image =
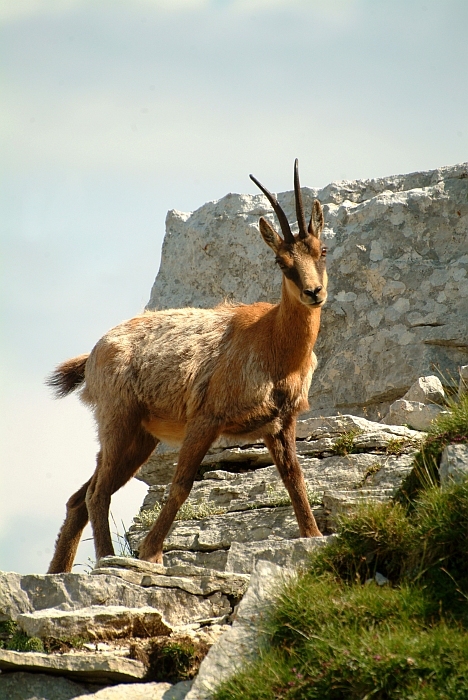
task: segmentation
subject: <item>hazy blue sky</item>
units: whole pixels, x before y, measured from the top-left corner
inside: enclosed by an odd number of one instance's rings
[[[1,238],[3,247],[2,437],[0,531],[0,570],[45,571],[64,512],[65,501],[93,472],[96,447],[91,416],[75,397],[53,402],[42,380],[59,361],[89,350],[108,328],[140,311],[146,304],[158,266],[167,209],[191,210],[231,192],[255,192],[247,174],[253,172],[275,192],[292,188],[292,161],[299,156],[303,185],[322,186],[333,180],[367,178],[433,168],[468,160],[468,2],[462,0],[21,0],[2,0],[0,7],[2,66]],[[145,486],[134,480],[115,497],[112,508],[115,518],[129,524],[145,493]],[[85,564],[93,549],[85,543],[76,559]]]

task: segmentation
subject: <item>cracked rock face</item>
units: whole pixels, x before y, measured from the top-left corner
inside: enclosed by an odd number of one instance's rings
[[[203,477],[197,481],[165,540],[165,564],[170,567],[187,564],[243,574],[250,573],[255,560],[262,559],[288,566],[298,563],[307,551],[323,544],[323,538],[314,538],[305,545],[299,538],[298,525],[285,488],[265,446],[258,444],[213,448],[202,463]],[[298,422],[296,448],[316,520],[322,533],[328,534],[335,531],[337,516],[363,501],[384,501],[390,499],[411,469],[413,457],[423,434],[402,426],[378,424],[360,417],[345,415],[306,419]],[[152,524],[148,519],[152,512],[155,519],[169,492],[166,475],[161,485],[154,482],[167,464],[164,454],[159,465],[157,453],[140,476],[150,487],[141,510],[128,534],[132,549],[137,551]]]
[[[364,181],[346,181],[333,183],[320,190],[303,188],[305,209],[310,211],[313,198],[318,197],[324,206],[326,226],[324,234],[328,249],[329,299],[323,311],[321,332],[315,350],[320,361],[310,391],[311,416],[336,412],[366,415],[375,419],[387,412],[389,404],[403,396],[419,376],[432,374],[434,364],[445,375],[457,376],[457,366],[466,364],[468,348],[468,257],[466,243],[468,232],[468,163],[435,170]],[[205,204],[193,213],[168,212],[161,267],[153,287],[148,307],[163,309],[188,306],[211,307],[227,298],[246,303],[278,300],[282,276],[274,267],[271,253],[258,233],[258,218],[263,215],[276,224],[270,205],[262,195],[255,196],[230,194],[218,201]],[[278,198],[290,222],[295,222],[293,191],[278,194]]]

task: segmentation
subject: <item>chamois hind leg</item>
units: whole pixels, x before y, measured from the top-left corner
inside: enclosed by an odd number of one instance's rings
[[[54,555],[47,573],[59,573],[71,571],[82,533],[89,519],[88,508],[89,505],[97,526],[92,523],[95,536],[95,545],[98,558],[105,555],[99,552],[113,553],[108,520],[108,514],[111,496],[132,477],[149,456],[159,442],[138,425],[134,429],[134,433],[129,435],[129,431],[118,429],[112,445],[115,458],[111,459],[112,450],[106,447],[98,453],[96,470],[92,478],[81,487],[67,502],[67,514],[57,539]],[[96,532],[100,535],[104,532],[104,537],[99,540],[99,550]],[[104,517],[101,517],[100,506],[104,508]]]
[[[67,511],[67,515],[57,538],[54,554],[48,570],[48,574],[67,572],[71,571],[73,563],[83,530],[88,521],[88,513],[86,503],[86,493],[90,483],[90,478],[77,492],[71,496],[66,505]]]
[[[130,417],[127,421],[114,422],[114,430],[105,431],[109,437],[105,440],[101,439],[101,457],[96,470],[90,482],[86,495],[86,504],[93,532],[96,555],[97,560],[105,556],[114,554],[109,524],[109,512],[111,496],[126,483],[149,457],[158,443],[157,439],[144,430],[139,421],[132,421]]]
[[[283,430],[273,435],[264,435],[264,441],[271,454],[290,497],[298,523],[301,537],[309,537],[322,536],[318,528],[307,497],[307,490],[303,474],[296,455],[296,415],[286,417],[283,423]]]
[[[218,436],[220,431],[218,427],[200,419],[188,424],[185,437],[180,450],[177,466],[170,489],[168,498],[161,511],[156,522],[142,543],[139,553],[140,558],[151,562],[162,563],[163,551],[163,542],[170,529],[179,509],[189,495],[198,469],[206,453],[211,445]]]

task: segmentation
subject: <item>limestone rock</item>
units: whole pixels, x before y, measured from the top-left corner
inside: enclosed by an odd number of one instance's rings
[[[246,573],[253,572],[258,561],[268,561],[284,568],[292,568],[303,565],[307,560],[309,555],[318,548],[330,542],[336,536],[332,535],[327,537],[301,538],[291,540],[270,538],[262,542],[246,543],[233,542],[229,550],[226,566],[227,571]]]
[[[148,606],[159,611],[169,625],[187,624],[202,619],[218,618],[230,613],[231,607],[228,598],[219,592],[206,596],[193,595],[177,588],[142,587],[125,581],[118,577],[111,575],[90,576],[86,574],[26,575],[0,572],[0,599],[2,619],[17,619],[20,614],[51,608],[57,608],[61,610],[74,610],[96,605],[105,606],[116,601],[125,606],[131,608]]]
[[[464,395],[468,393],[468,365],[464,365],[459,368],[459,374],[460,378],[459,380],[458,397],[461,399]]]
[[[296,446],[300,463],[302,455],[321,456],[325,453],[334,453],[336,440],[341,436],[348,433],[355,434],[355,446],[361,450],[386,449],[389,443],[398,440],[402,441],[408,446],[416,446],[422,437],[419,431],[409,429],[403,425],[385,425],[350,415],[340,415],[298,420],[297,425],[297,441]],[[228,481],[234,478],[226,469],[235,465],[246,470],[256,469],[273,464],[273,460],[263,443],[254,444],[234,445],[227,447],[214,446],[208,453],[202,463],[203,470],[211,466],[211,470],[204,472],[203,479],[213,479]],[[170,482],[174,473],[178,451],[172,447],[171,466],[166,461],[166,447],[161,454],[158,447],[150,459],[139,471],[136,477],[153,487],[144,502],[143,508],[148,509],[165,498],[168,492],[162,487]]]
[[[458,366],[466,363],[468,312],[468,257],[466,251],[468,227],[468,163],[435,170],[370,180],[335,182],[320,190],[303,187],[304,207],[309,211],[314,197],[318,197],[324,206],[326,227],[324,234],[328,249],[329,299],[323,311],[321,332],[315,350],[320,362],[310,392],[311,412],[315,415],[349,412],[377,416],[386,412],[390,403],[403,396],[418,377],[429,375],[434,364],[445,374],[455,375]],[[272,254],[258,233],[258,218],[263,215],[276,225],[272,210],[264,196],[230,194],[218,201],[205,204],[193,213],[168,212],[161,266],[152,290],[148,308],[211,307],[227,298],[242,302],[275,301],[280,295],[281,273],[272,269]],[[277,196],[290,222],[295,222],[294,192],[290,191]]]
[[[442,486],[446,485],[452,482],[460,483],[468,477],[468,444],[451,444],[446,446],[443,452],[439,469],[440,480]]]
[[[72,700],[78,697],[85,697],[90,698],[89,693],[93,693],[84,686],[75,682],[65,678],[52,676],[41,673],[19,672],[13,672],[0,674],[0,696],[1,700]]]
[[[175,549],[179,550],[206,551],[229,548],[233,541],[242,542],[254,542],[264,540],[271,536],[282,536],[289,539],[298,537],[299,533],[296,519],[291,506],[272,508],[261,508],[240,513],[236,512],[210,517],[197,521],[181,521],[175,522],[164,544],[166,550]],[[133,549],[137,550],[146,533],[142,531],[135,530],[129,533],[130,541]],[[315,507],[313,511],[320,526],[325,521],[321,509]]]
[[[420,402],[425,404],[427,403],[444,404],[445,400],[445,393],[440,379],[437,376],[432,375],[425,377],[421,377],[412,385],[408,391],[402,398],[408,401]]]
[[[154,683],[124,684],[107,687],[97,692],[87,696],[88,700],[183,700],[191,685],[191,682],[184,682],[174,685],[167,683]]]
[[[426,404],[415,401],[410,401],[403,399],[399,399],[392,404],[387,415],[382,420],[382,422],[393,424],[408,424],[413,428],[422,431],[428,430],[433,420],[445,411],[439,406],[435,404]]]
[[[38,673],[48,673],[82,681],[105,684],[110,683],[135,681],[144,677],[146,670],[141,662],[119,656],[81,652],[58,654],[48,654],[0,650],[0,671],[7,672],[26,671]]]
[[[221,636],[216,645],[211,648],[201,665],[199,673],[194,682],[192,688],[186,696],[186,700],[208,700],[219,683],[229,677],[242,663],[255,657],[257,650],[257,644],[259,633],[256,624],[259,614],[264,614],[274,595],[275,588],[280,580],[288,576],[288,571],[270,562],[262,561],[257,563],[256,567],[253,573],[248,591],[239,605],[233,625]]]
[[[239,598],[246,592],[250,576],[225,573],[192,565],[176,565],[169,567],[123,557],[114,557],[101,559],[91,574],[95,575],[104,574],[109,571],[118,576],[128,573],[128,569],[135,568],[136,582],[143,587],[178,588],[198,596],[208,596],[216,592]]]
[[[54,608],[21,614],[17,617],[17,622],[21,629],[30,637],[37,637],[42,638],[49,637],[69,639],[75,637],[102,640],[109,640],[130,637],[145,637],[169,635],[173,630],[163,620],[161,613],[150,607],[132,608],[127,608],[123,606],[112,605],[110,606],[96,606],[70,611],[65,611]]]

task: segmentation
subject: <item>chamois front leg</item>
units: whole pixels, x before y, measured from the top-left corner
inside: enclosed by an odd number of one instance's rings
[[[284,420],[282,430],[273,435],[264,435],[264,441],[271,454],[273,459],[291,499],[292,504],[298,523],[301,537],[311,537],[322,536],[318,528],[307,497],[307,490],[303,474],[296,455],[296,416],[293,415]]]
[[[219,434],[220,429],[201,420],[197,420],[187,426],[186,434],[180,450],[177,466],[170,489],[168,498],[161,511],[156,522],[142,543],[139,553],[140,559],[158,563],[163,563],[163,543],[177,514],[178,510],[190,494],[197,471],[207,451]]]

